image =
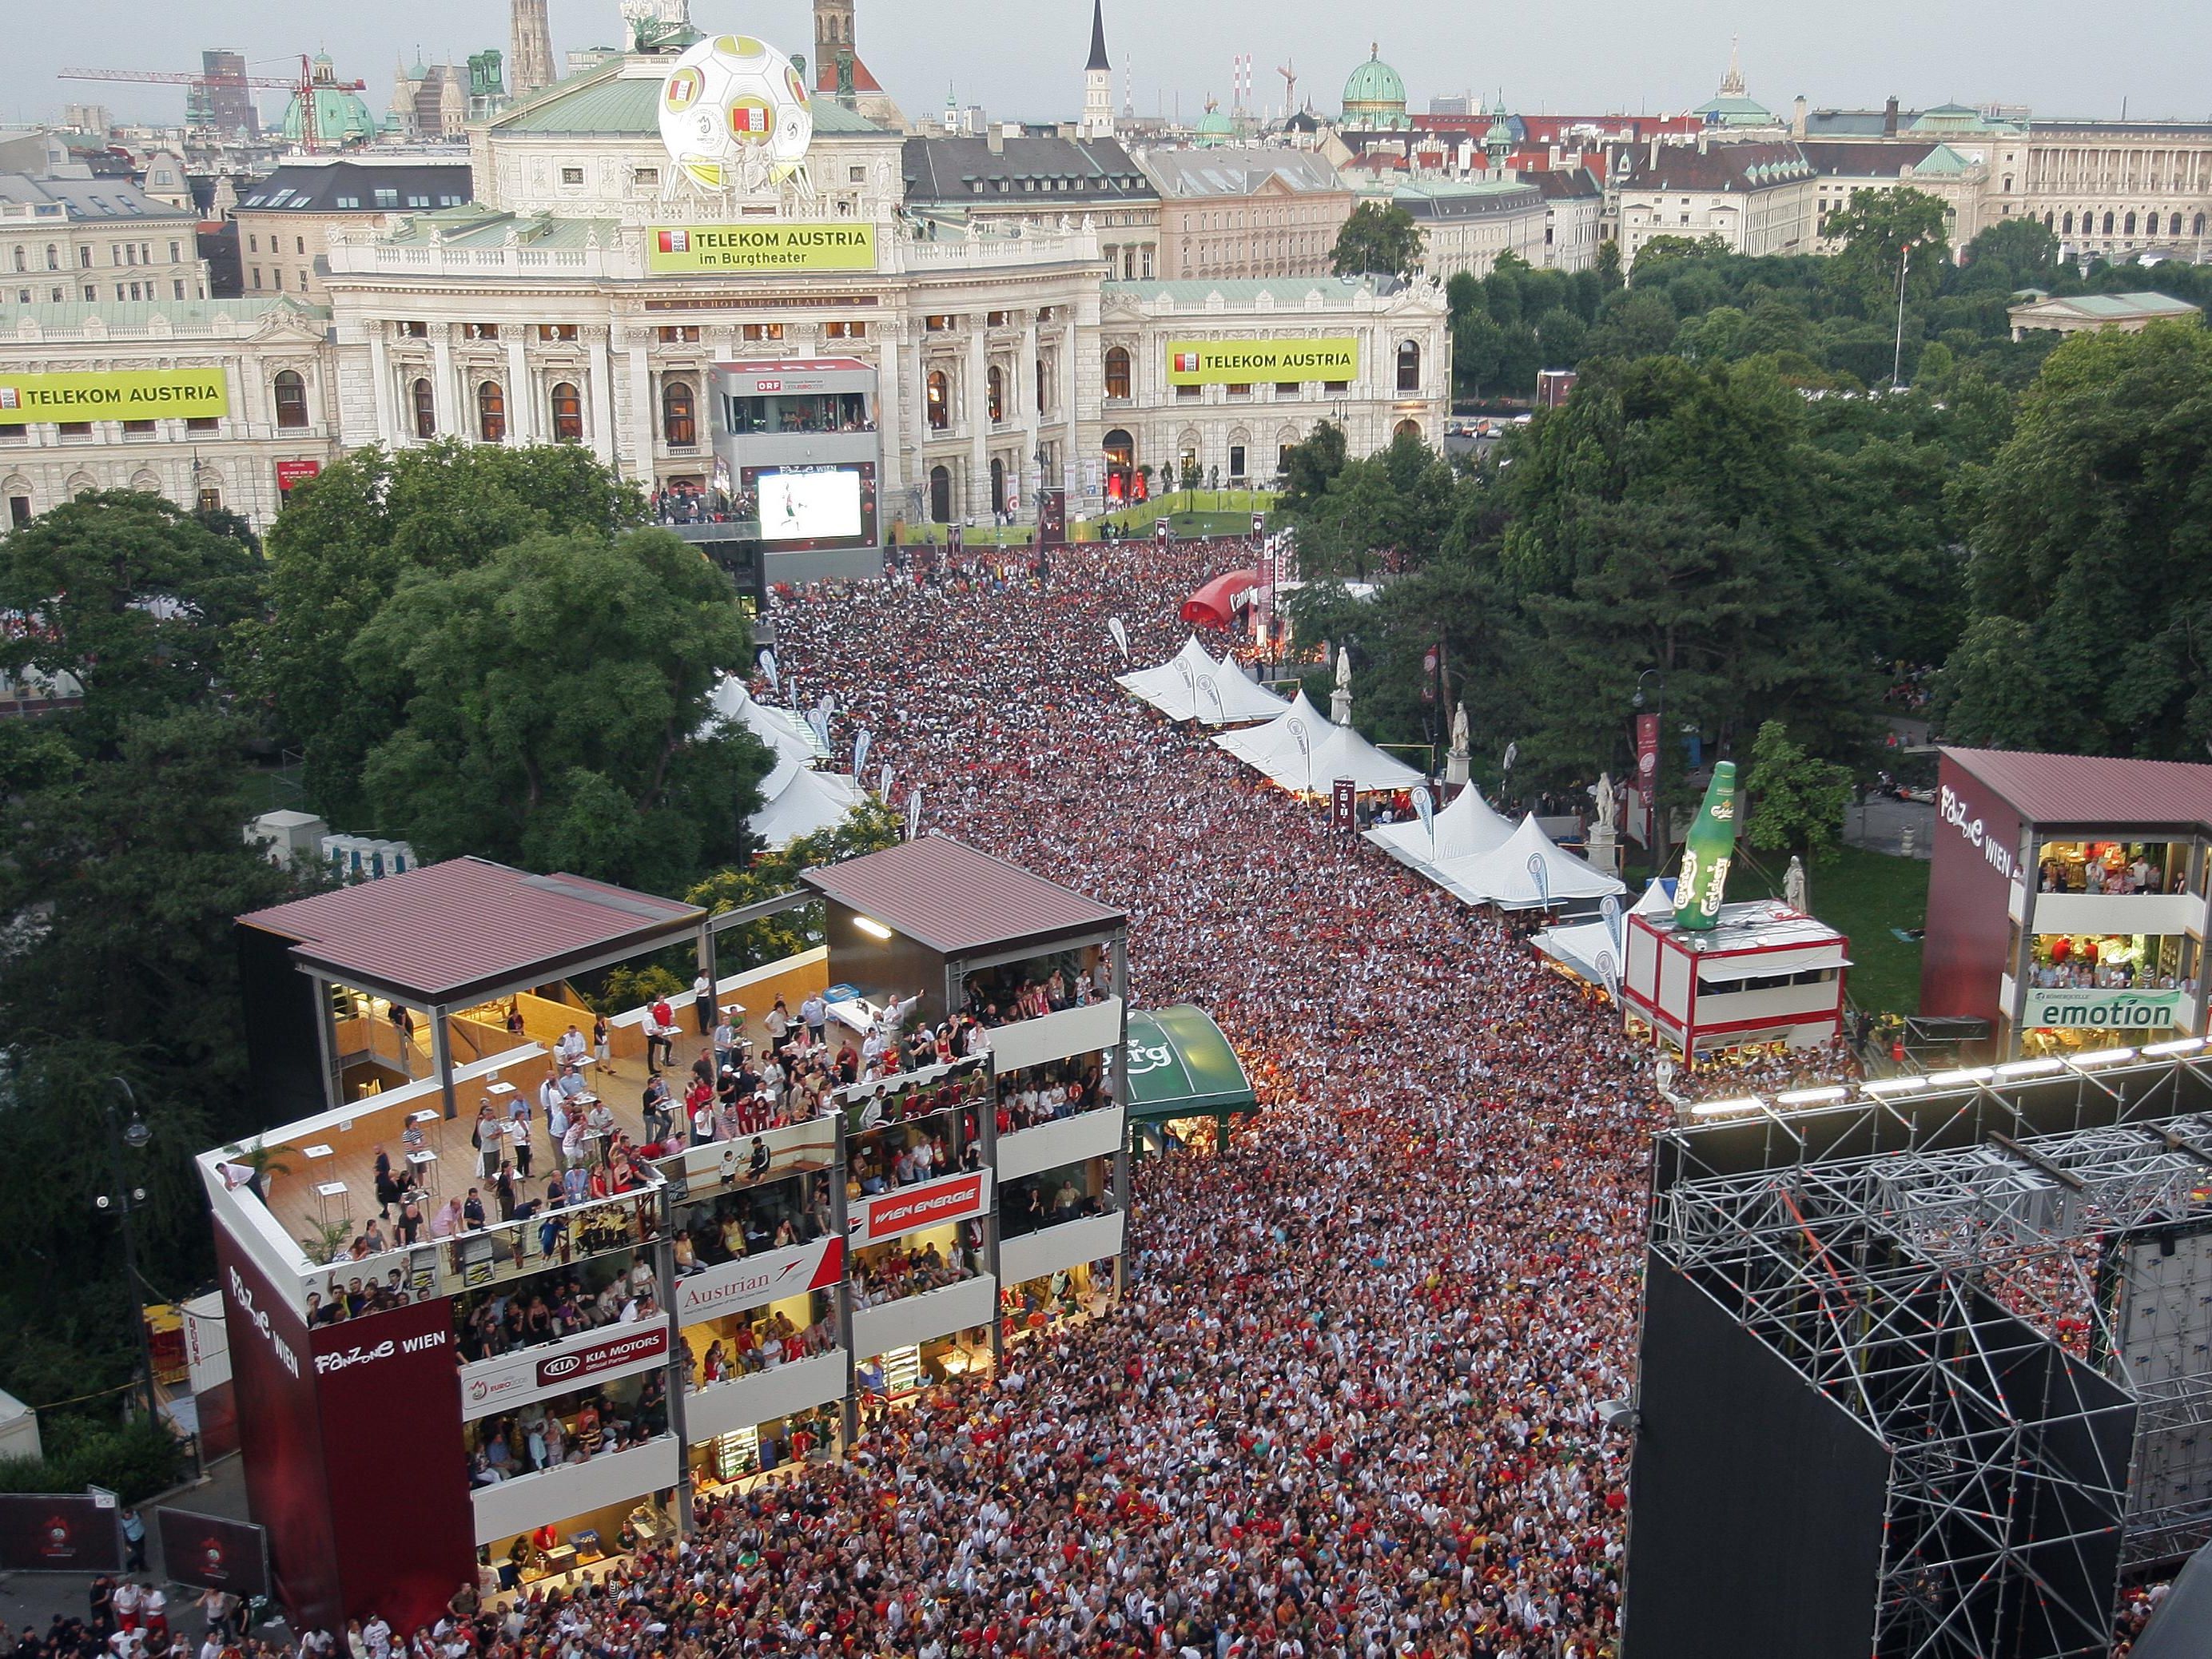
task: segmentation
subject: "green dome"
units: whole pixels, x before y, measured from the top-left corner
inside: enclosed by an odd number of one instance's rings
[[[1196,125],[1196,131],[1201,141],[1234,137],[1235,129],[1231,118],[1219,111],[1218,106],[1209,102],[1208,107]]]
[[[1343,96],[1344,115],[1346,125],[1372,126],[1406,126],[1406,93],[1402,79],[1394,69],[1379,60],[1379,46],[1372,47],[1370,60],[1356,67],[1346,82]]]
[[[378,126],[366,103],[353,91],[329,86],[319,86],[313,88],[315,137],[319,145],[343,144],[364,142],[374,137]],[[295,94],[288,106],[282,125],[282,135],[288,142],[301,143],[304,137],[301,98]]]

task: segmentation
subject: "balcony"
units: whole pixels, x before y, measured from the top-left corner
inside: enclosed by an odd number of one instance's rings
[[[2203,934],[2207,901],[2199,895],[2038,893],[2034,901],[2033,931],[2038,935],[2062,933],[2174,935],[2187,933]]]
[[[473,1490],[476,1541],[482,1546],[526,1531],[630,1500],[675,1486],[680,1475],[681,1448],[672,1434],[625,1452],[605,1454],[585,1463],[562,1466]]]
[[[1062,1223],[1000,1243],[1000,1279],[1012,1286],[1061,1270],[1121,1253],[1126,1217],[1118,1212]]]
[[[986,1273],[953,1285],[855,1311],[852,1316],[854,1352],[860,1356],[873,1356],[971,1328],[989,1326],[994,1316],[997,1282]]]
[[[1100,1109],[1001,1136],[996,1146],[996,1170],[1000,1183],[1115,1152],[1122,1143],[1126,1113],[1117,1106]]]
[[[672,1337],[668,1319],[664,1316],[649,1322],[606,1325],[577,1333],[557,1342],[534,1346],[461,1366],[459,1378],[463,1420],[471,1420],[496,1412],[515,1410],[550,1397],[666,1364]]]
[[[763,1423],[843,1397],[848,1389],[848,1362],[843,1349],[832,1352],[700,1389],[685,1396],[684,1431],[693,1443]]]
[[[1116,997],[1104,1001],[993,1028],[989,1033],[994,1072],[1000,1074],[1075,1055],[1113,1048],[1122,1041],[1122,1002]]]

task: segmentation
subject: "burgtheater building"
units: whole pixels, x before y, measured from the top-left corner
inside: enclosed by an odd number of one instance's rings
[[[743,36],[697,40],[685,27],[661,50],[632,52],[555,85],[471,131],[472,199],[372,224],[333,224],[306,330],[224,329],[222,407],[203,410],[190,435],[204,459],[222,450],[220,501],[264,525],[278,506],[277,459],[371,444],[577,442],[647,489],[724,489],[742,518],[758,503],[717,461],[732,419],[774,422],[781,476],[831,465],[864,476],[809,485],[811,545],[879,545],[896,523],[1033,514],[1041,489],[1064,489],[1073,514],[1106,507],[1109,479],[1196,460],[1204,477],[1267,483],[1282,449],[1327,419],[1343,424],[1358,454],[1405,432],[1438,438],[1449,386],[1445,301],[1436,283],[1333,278],[1187,283],[1111,280],[1104,246],[1133,233],[1097,222],[1099,182],[1055,164],[975,176],[967,210],[957,201],[957,168],[935,168],[927,213],[908,200],[915,144],[836,98],[805,94],[801,70]],[[79,489],[154,482],[184,500],[185,433],[76,422],[69,431],[0,415],[0,441],[36,453],[37,465],[1,465],[18,514],[42,512]],[[199,365],[155,304],[120,318],[34,313],[0,348],[0,376]],[[711,103],[716,133],[741,131],[717,161],[687,162],[666,135]],[[780,368],[834,361],[849,397],[769,389]],[[1199,349],[1261,365],[1243,380],[1173,368]],[[718,365],[741,365],[751,406],[739,410],[715,390]],[[826,423],[841,439],[834,464],[801,454]],[[1101,167],[1119,147],[1073,144]],[[1153,195],[1133,161],[1127,191]]]

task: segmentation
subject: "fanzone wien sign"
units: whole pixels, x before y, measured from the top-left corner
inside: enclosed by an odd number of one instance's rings
[[[2023,1024],[2029,1028],[2152,1030],[2174,1024],[2182,995],[2179,991],[2146,991],[2121,988],[2035,988],[2028,992]]]
[[[229,414],[226,372],[220,368],[180,368],[102,372],[19,374],[0,371],[0,426],[103,420],[146,420],[169,417],[215,417]]]
[[[651,227],[646,234],[649,270],[655,274],[672,274],[790,270],[806,271],[874,270],[877,261],[874,226],[850,222],[765,222],[697,226]]]
[[[1313,338],[1217,340],[1170,340],[1166,344],[1170,385],[1248,384],[1258,382],[1350,381],[1358,371],[1358,342],[1354,337]]]

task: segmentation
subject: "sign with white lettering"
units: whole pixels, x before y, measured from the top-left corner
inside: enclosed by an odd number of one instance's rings
[[[675,1311],[680,1325],[688,1326],[814,1290],[829,1288],[838,1283],[843,1270],[844,1240],[827,1236],[813,1243],[740,1258],[678,1279],[675,1288]]]
[[[987,1211],[990,1200],[990,1171],[985,1170],[958,1175],[885,1193],[865,1200],[854,1206],[850,1222],[854,1244],[875,1243],[934,1225],[970,1218]]]
[[[592,1382],[614,1380],[665,1363],[669,1352],[670,1327],[664,1316],[650,1322],[599,1328],[548,1346],[535,1347],[464,1367],[460,1373],[464,1420],[573,1391]]]
[[[2018,861],[2014,850],[1987,833],[1984,818],[1978,811],[1948,784],[1939,789],[1938,812],[1940,823],[1953,830],[1984,856],[1990,866],[2009,881],[2019,878]]]

